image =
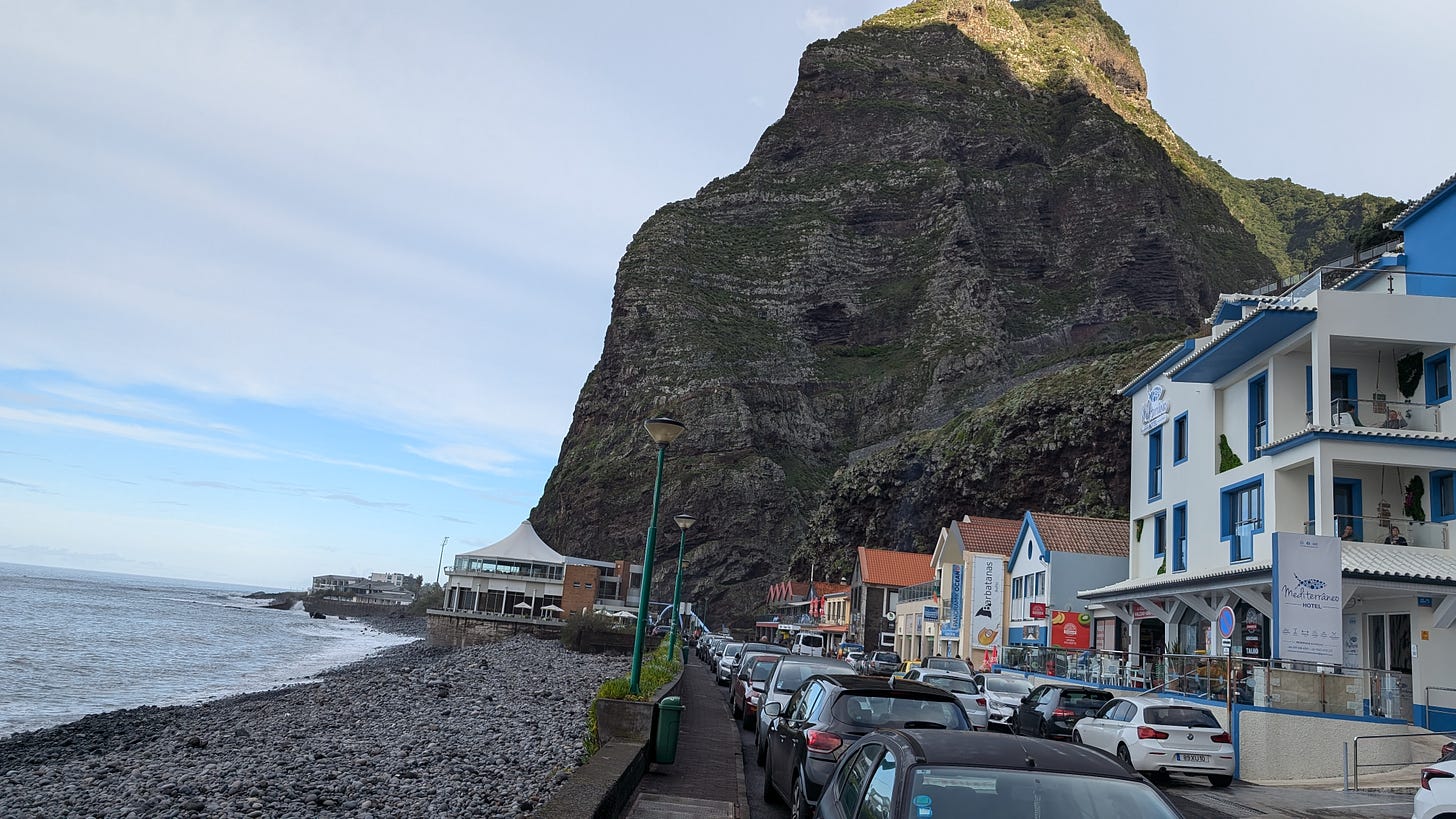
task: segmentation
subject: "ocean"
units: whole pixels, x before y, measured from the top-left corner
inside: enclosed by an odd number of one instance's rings
[[[63,724],[93,713],[140,706],[190,704],[231,694],[270,689],[413,639],[368,628],[361,620],[311,619],[303,610],[279,611],[242,596],[258,589],[202,582],[0,563],[0,735]]]

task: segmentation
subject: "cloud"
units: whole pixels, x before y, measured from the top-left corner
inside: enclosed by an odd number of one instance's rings
[[[511,471],[506,465],[520,461],[518,456],[489,447],[465,444],[449,444],[426,448],[411,446],[406,447],[407,451],[428,459],[481,472],[499,475],[510,475]]]
[[[48,492],[37,485],[1,478],[0,479],[0,484],[14,486],[22,488],[32,492],[47,494],[54,494]]]
[[[170,482],[186,486],[202,488],[211,488],[224,490],[248,492],[259,492],[260,490],[228,483],[218,481],[204,480],[168,480]]]
[[[0,406],[0,424],[7,423],[20,426],[70,430],[123,438],[139,442],[247,459],[261,459],[265,457],[252,449],[221,442],[200,435],[49,410],[27,410],[14,407]]]
[[[443,520],[464,525],[476,525],[475,522],[454,517],[446,515],[437,515],[436,518]]]
[[[846,18],[831,13],[828,9],[818,6],[807,7],[798,22],[798,28],[807,34],[816,38],[827,38],[835,36],[848,28],[850,24]]]
[[[348,493],[332,493],[318,496],[324,499],[341,501],[364,507],[389,509],[397,511],[408,511],[410,507],[408,503],[375,501],[367,500]]]

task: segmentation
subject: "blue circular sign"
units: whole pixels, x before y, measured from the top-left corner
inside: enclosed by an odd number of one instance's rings
[[[1231,607],[1225,605],[1220,611],[1217,620],[1218,628],[1222,637],[1229,638],[1232,636],[1235,626],[1235,614]]]

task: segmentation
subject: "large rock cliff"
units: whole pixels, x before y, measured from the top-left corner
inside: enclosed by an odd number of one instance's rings
[[[856,545],[924,549],[950,516],[968,513],[1019,515],[1026,508],[1115,515],[1126,507],[1128,412],[1110,393],[1182,335],[1195,331],[1217,293],[1263,283],[1344,248],[1321,240],[1359,226],[1366,212],[1391,200],[1342,199],[1276,180],[1255,184],[1235,179],[1182,143],[1147,102],[1144,72],[1127,37],[1093,0],[1012,4],[1005,0],[925,0],[806,49],[785,115],[765,132],[744,169],[658,211],[640,229],[621,260],[602,357],[584,385],[560,459],[531,518],[546,540],[565,553],[612,558],[641,556],[655,463],[641,420],[661,413],[681,419],[689,429],[668,452],[657,580],[669,579],[678,534],[669,516],[688,510],[700,519],[688,538],[687,593],[717,621],[750,612],[793,562],[845,570]]]

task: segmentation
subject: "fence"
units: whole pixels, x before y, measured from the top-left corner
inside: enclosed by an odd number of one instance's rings
[[[1378,716],[1409,721],[1412,717],[1411,675],[1400,672],[1349,667],[1324,666],[1258,658],[1175,654],[1152,655],[1100,650],[1085,650],[1035,646],[1007,648],[1001,663],[1002,667],[1084,681],[1090,684],[1175,693],[1221,703],[1232,702],[1280,709],[1355,716]]]

